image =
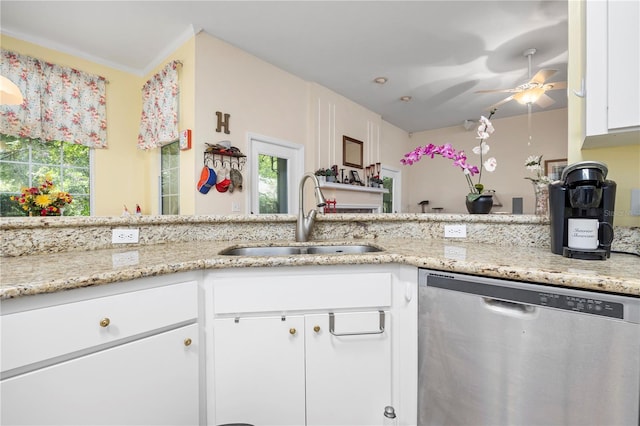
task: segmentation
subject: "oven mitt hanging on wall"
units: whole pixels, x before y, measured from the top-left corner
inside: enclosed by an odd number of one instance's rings
[[[207,194],[212,186],[216,184],[217,177],[215,171],[211,168],[204,166],[201,173],[200,179],[197,185],[197,190],[203,194]]]
[[[231,183],[229,186],[229,192],[232,192],[237,189],[238,191],[242,191],[243,187],[243,179],[242,175],[240,171],[232,168],[230,172],[230,179]]]

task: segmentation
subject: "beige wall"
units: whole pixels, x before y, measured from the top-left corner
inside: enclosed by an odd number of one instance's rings
[[[557,109],[532,114],[532,143],[528,146],[528,114],[500,119],[498,114],[491,120],[496,132],[486,141],[491,147],[487,157],[496,157],[498,165],[493,173],[483,171],[482,182],[486,189],[493,189],[504,207],[494,207],[493,211],[512,212],[512,197],[522,197],[524,202],[524,214],[534,214],[534,194],[531,182],[524,177],[533,176],[523,165],[529,155],[543,155],[543,160],[566,158],[567,109]],[[466,213],[465,196],[469,192],[466,180],[460,168],[452,166],[452,161],[438,156],[433,159],[426,157],[411,166],[403,166],[403,183],[408,189],[407,212],[421,212],[418,202],[429,199],[429,207],[443,207],[443,212]],[[438,146],[449,142],[457,150],[463,150],[467,155],[469,164],[479,165],[479,157],[471,151],[478,144],[475,127],[468,132],[461,126],[451,127],[416,133],[411,136],[411,145],[409,150],[431,143]],[[477,174],[473,179],[477,184]],[[397,158],[398,162],[402,155]]]
[[[250,174],[247,167],[243,168],[244,191],[220,193],[212,189],[207,195],[197,192],[196,185],[204,159],[205,143],[217,143],[226,139],[247,155],[248,134],[252,133],[292,143],[308,146],[307,140],[309,97],[309,87],[307,82],[224,42],[202,32],[196,36],[196,61],[195,68],[196,78],[194,139],[195,165],[191,181],[191,189],[195,194],[195,214],[230,214],[232,202],[238,202],[241,213],[249,213],[248,200]],[[230,134],[216,132],[216,111],[230,115]],[[306,148],[306,164],[311,164],[313,150]]]

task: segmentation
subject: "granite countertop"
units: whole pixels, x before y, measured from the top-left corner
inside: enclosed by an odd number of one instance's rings
[[[381,264],[394,263],[454,272],[623,294],[640,297],[640,260],[637,256],[613,253],[610,259],[603,261],[593,261],[570,259],[552,253],[547,249],[527,247],[508,247],[483,243],[437,239],[388,238],[384,239],[332,241],[319,241],[312,244],[358,244],[367,243],[383,248],[382,252],[359,254],[295,255],[262,257],[224,256],[217,254],[222,250],[233,246],[260,245],[259,241],[242,242],[238,241],[193,241],[77,252],[39,254],[27,256],[2,258],[2,269],[0,273],[0,299],[5,299],[123,281],[139,278],[192,270],[273,266],[328,265],[341,264]],[[274,246],[300,244],[289,241],[268,240],[261,244]]]

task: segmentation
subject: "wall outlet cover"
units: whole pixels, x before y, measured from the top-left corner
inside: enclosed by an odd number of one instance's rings
[[[466,225],[462,224],[457,225],[444,225],[444,238],[466,238]]]
[[[139,228],[122,228],[120,229],[112,229],[112,243],[115,244],[138,243],[139,239]]]

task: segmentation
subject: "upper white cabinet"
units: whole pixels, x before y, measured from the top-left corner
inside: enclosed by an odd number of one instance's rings
[[[585,72],[586,102],[585,148],[640,143],[640,1],[616,0],[600,1],[592,0],[586,2],[586,68]]]

